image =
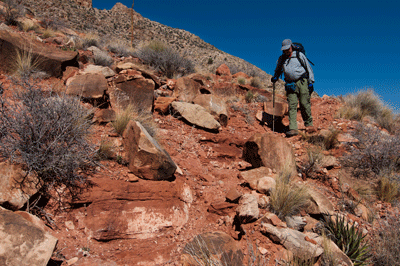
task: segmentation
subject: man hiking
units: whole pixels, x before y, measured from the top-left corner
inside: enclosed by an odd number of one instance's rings
[[[301,115],[306,127],[306,132],[311,133],[316,131],[313,125],[313,120],[311,112],[311,105],[310,100],[313,89],[314,77],[313,71],[305,54],[297,50],[290,39],[285,39],[282,43],[282,48],[283,54],[279,57],[276,69],[274,75],[271,79],[272,83],[276,82],[281,74],[284,73],[285,87],[289,108],[289,131],[285,132],[287,137],[298,135],[297,118],[297,105],[299,100]]]

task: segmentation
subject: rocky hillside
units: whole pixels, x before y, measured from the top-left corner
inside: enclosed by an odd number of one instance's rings
[[[10,22],[7,18],[7,5],[0,3],[0,265],[74,266],[111,265],[216,266],[347,265],[398,265],[400,252],[399,207],[400,137],[386,109],[356,121],[344,118],[339,112],[358,114],[353,106],[346,105],[339,99],[327,96],[311,98],[311,108],[316,132],[307,132],[299,109],[296,115],[300,134],[291,138],[284,138],[288,129],[287,102],[284,95],[277,94],[274,109],[271,92],[255,85],[249,73],[241,72],[233,74],[226,64],[217,65],[215,71],[198,72],[172,79],[142,63],[141,59],[131,55],[121,56],[96,43],[83,48],[70,46],[70,34],[85,37],[84,31],[100,27],[99,14],[108,22],[105,28],[122,35],[122,28],[111,29],[126,8],[118,4],[110,11],[92,9],[89,1],[27,1],[30,12]],[[49,33],[46,27],[46,14],[60,14],[66,23]],[[159,34],[144,28],[169,29],[136,15],[137,23],[149,23],[141,29],[148,38]],[[189,35],[186,46],[198,44],[208,51],[224,54],[185,31],[169,30]],[[83,16],[94,23],[83,25]],[[363,96],[361,105],[372,98]]]
[[[91,33],[97,33],[104,38],[123,39],[130,43],[131,33],[131,9],[118,2],[111,10],[99,10],[92,7],[90,2],[70,0],[27,0],[23,2],[36,17],[60,20],[71,28],[80,32]],[[224,63],[230,67],[246,73],[258,76],[266,81],[271,77],[260,69],[244,60],[224,52],[205,42],[195,35],[182,29],[178,29],[169,27],[143,17],[138,13],[134,11],[133,14],[134,20],[133,24],[134,30],[134,44],[138,47],[144,42],[152,40],[160,40],[169,44],[176,49],[184,53],[194,61],[199,71],[214,72],[218,66]],[[209,64],[210,57],[214,62]]]

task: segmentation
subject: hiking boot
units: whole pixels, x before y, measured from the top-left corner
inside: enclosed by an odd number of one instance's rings
[[[299,134],[298,131],[299,130],[290,130],[286,132],[286,137],[289,137],[287,138],[295,136]]]
[[[313,126],[307,126],[305,131],[307,132],[305,133],[313,133],[317,132],[316,128]]]

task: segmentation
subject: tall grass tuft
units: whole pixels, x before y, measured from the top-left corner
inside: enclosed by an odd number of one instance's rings
[[[270,205],[271,211],[275,213],[280,219],[284,219],[287,216],[292,216],[300,212],[304,208],[308,206],[310,197],[306,187],[295,184],[292,180],[289,170],[287,166],[279,175],[276,183],[276,187],[271,191],[270,198]]]

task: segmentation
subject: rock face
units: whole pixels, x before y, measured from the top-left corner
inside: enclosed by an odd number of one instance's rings
[[[206,129],[213,130],[218,130],[221,126],[221,124],[216,121],[213,116],[209,113],[202,107],[199,105],[182,102],[173,102],[171,105],[176,112],[177,112],[185,119],[190,123]]]
[[[176,164],[172,160],[168,153],[151,137],[143,126],[138,121],[130,121],[128,124],[126,129],[123,134],[123,139],[124,145],[127,155],[127,160],[129,164],[128,168],[136,175],[144,179],[155,180],[168,180],[172,178],[177,168]]]
[[[38,183],[38,179],[34,175],[30,175],[26,178],[26,173],[23,169],[21,165],[17,165],[11,164],[7,161],[8,162],[0,162],[0,205],[6,206],[11,209],[16,210],[22,208],[29,198],[37,192],[38,190],[35,185]],[[21,184],[19,183],[25,179],[26,181]]]
[[[111,185],[109,178],[103,178],[95,180],[95,185],[91,191],[84,194],[77,203],[81,206],[85,205],[86,207],[77,212],[74,212],[76,223],[73,225],[78,228],[87,228],[89,236],[98,241],[109,241],[117,239],[146,239],[158,237],[168,234],[172,231],[178,232],[185,224],[189,218],[189,210],[194,197],[189,187],[177,182],[165,182],[160,186],[154,185],[153,181],[142,180],[135,183],[128,182],[121,180],[114,180]]]
[[[188,77],[182,77],[177,80],[174,91],[174,96],[178,98],[177,99],[182,101],[191,103],[196,96],[200,94],[201,85],[199,83]]]
[[[209,232],[197,236],[190,242],[187,244],[183,250],[181,258],[181,262],[183,266],[192,266],[199,265],[198,261],[204,261],[206,258],[210,263],[206,265],[221,265],[240,266],[244,265],[243,260],[244,256],[240,248],[236,243],[230,236],[223,232]]]
[[[228,122],[228,109],[225,101],[218,97],[210,94],[201,94],[196,97],[193,101],[194,104],[197,104],[203,107],[214,116],[219,123],[223,126],[227,126]]]
[[[29,222],[17,214],[0,207],[0,265],[17,265],[26,266],[30,265],[41,266],[46,266],[52,254],[58,240],[45,231]]]
[[[297,173],[296,168],[294,153],[292,148],[288,142],[282,137],[269,133],[262,134],[260,133],[256,133],[246,142],[243,151],[243,157],[247,162],[251,163],[253,167],[257,168],[263,166],[267,167],[271,169],[275,169],[278,173],[282,171],[286,168],[292,175]]]
[[[102,98],[107,90],[107,81],[103,74],[94,73],[96,74],[91,74],[77,75],[72,77],[67,80],[66,85],[67,86],[66,93],[69,95],[80,96],[86,98],[90,98],[95,99]]]
[[[114,86],[110,91],[110,97],[111,103],[113,107],[122,108],[126,108],[130,104],[134,106],[137,110],[141,110],[145,111],[150,112],[152,108],[154,95],[155,83],[152,79],[148,79],[142,76],[140,72],[137,72],[137,74],[131,77],[129,76],[124,76],[120,75],[114,82]]]
[[[0,58],[0,69],[7,72],[12,72],[15,62],[17,54],[17,51],[21,51],[21,54],[30,55],[35,61],[38,69],[56,77],[61,77],[63,72],[67,66],[79,66],[78,61],[78,53],[73,51],[64,51],[55,47],[50,46],[46,46],[38,42],[14,32],[8,30],[4,29],[0,29],[0,51],[1,49]]]

